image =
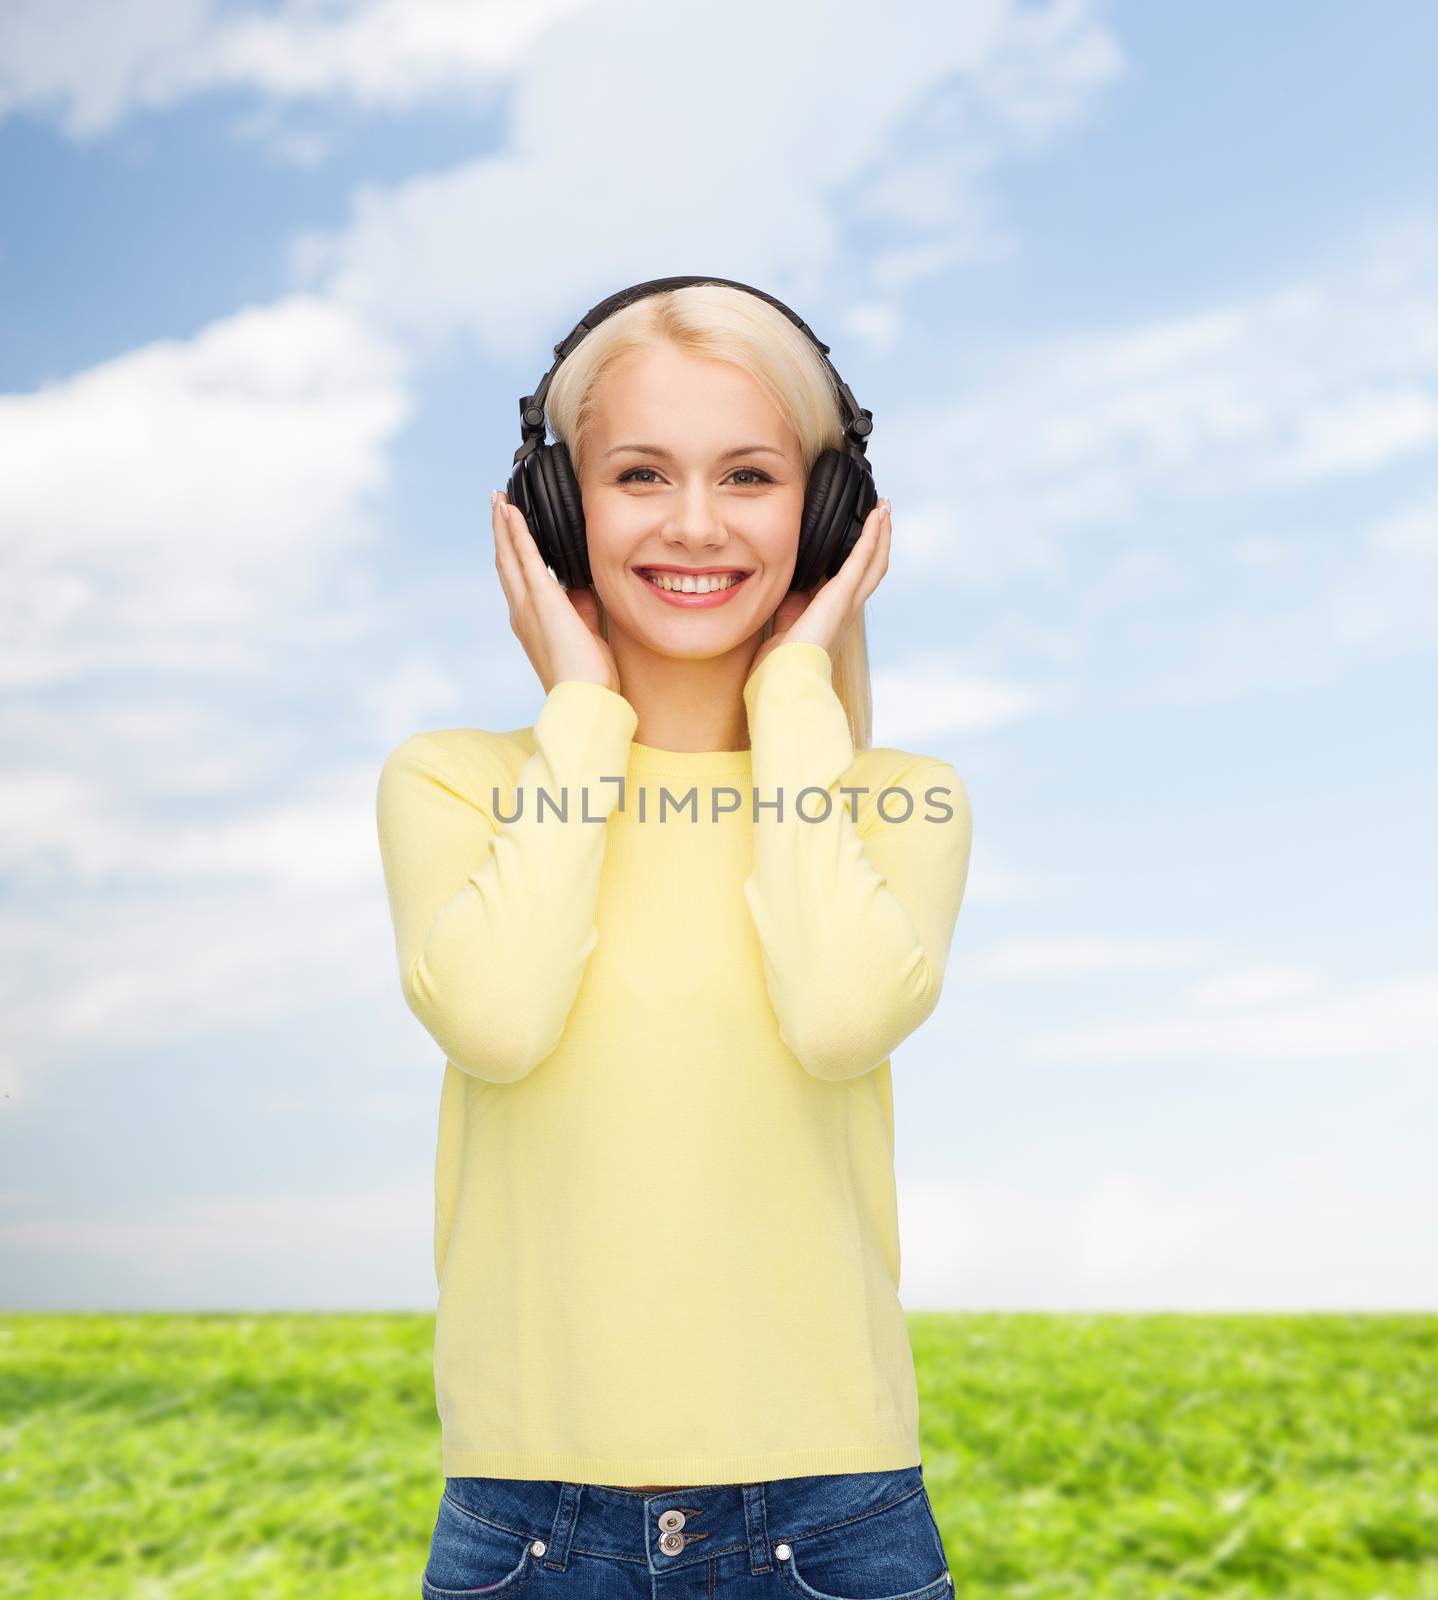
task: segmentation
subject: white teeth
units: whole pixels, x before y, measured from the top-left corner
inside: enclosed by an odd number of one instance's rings
[[[726,575],[702,575],[697,578],[691,575],[679,575],[663,573],[644,573],[646,580],[663,589],[682,593],[707,593],[729,588],[741,580],[742,574]]]

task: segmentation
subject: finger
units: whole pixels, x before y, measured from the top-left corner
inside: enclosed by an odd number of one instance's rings
[[[864,603],[877,586],[885,569],[883,507],[877,502],[869,514],[859,537],[839,571],[825,586],[820,598],[833,591],[832,603],[836,612],[835,634],[841,638],[862,614]]]
[[[522,512],[507,499],[502,498],[500,504],[506,514],[513,539],[513,547],[517,559],[531,583],[537,586],[542,578],[552,586],[557,583],[540,554],[537,543]]]
[[[859,591],[870,570],[880,537],[880,507],[877,503],[867,517],[860,534],[838,571],[826,586],[826,591],[831,588],[835,589],[837,598],[842,597],[843,603],[856,607],[862,603]]]
[[[525,581],[514,547],[508,519],[504,513],[504,498],[502,494],[495,500],[492,510],[492,521],[495,543],[496,565],[506,597],[512,607],[519,604],[525,593]]]
[[[886,506],[879,506],[878,530],[871,557],[858,588],[856,599],[858,605],[862,605],[877,587],[888,568],[892,526],[891,510]]]

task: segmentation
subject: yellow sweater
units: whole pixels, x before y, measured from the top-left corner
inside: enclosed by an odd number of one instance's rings
[[[390,753],[378,782],[378,832],[405,1001],[446,1056],[436,1154],[435,1263],[439,1288],[434,1367],[445,1475],[555,1479],[620,1485],[752,1482],[787,1476],[891,1469],[920,1464],[915,1376],[901,1301],[889,1053],[929,1016],[937,1000],[970,862],[970,798],[951,764],[889,748],[855,751],[825,648],[796,640],[775,647],[745,687],[751,749],[678,753],[634,742],[637,713],[623,696],[589,681],[556,683],[532,728],[497,733],[465,728],[415,734]]]

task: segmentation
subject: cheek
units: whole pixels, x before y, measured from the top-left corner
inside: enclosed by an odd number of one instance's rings
[[[617,518],[611,513],[592,516],[586,511],[586,540],[593,587],[609,612],[624,614],[628,608],[638,603],[639,597],[629,592],[635,581],[625,569],[638,547],[638,538],[635,531],[625,526],[622,517]]]
[[[595,515],[586,510],[585,535],[591,568],[597,571],[612,571],[623,567],[630,554],[636,547],[636,531],[627,526],[623,515],[606,509]]]
[[[746,535],[754,550],[766,567],[775,568],[793,565],[797,554],[802,517],[803,498],[786,497],[782,501],[775,499],[755,506],[753,519],[746,529]]]

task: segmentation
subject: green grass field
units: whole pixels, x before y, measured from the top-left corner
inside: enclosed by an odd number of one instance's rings
[[[1438,1315],[1079,1315],[914,1313],[909,1317],[920,1383],[925,1476],[948,1550],[959,1600],[1094,1600],[1205,1596],[1438,1600]],[[35,1315],[0,1318],[0,1593],[8,1600],[244,1599],[416,1600],[441,1482],[431,1369],[432,1315]]]

